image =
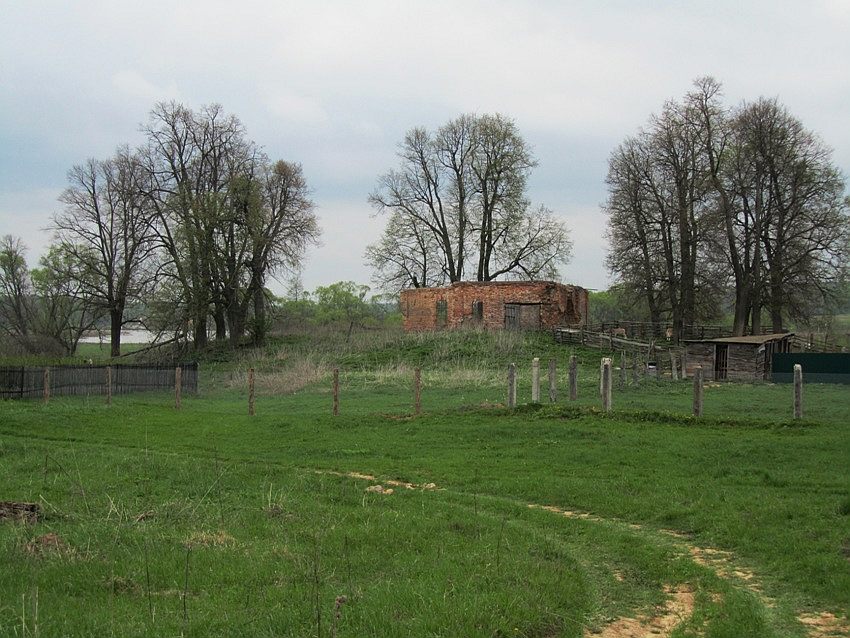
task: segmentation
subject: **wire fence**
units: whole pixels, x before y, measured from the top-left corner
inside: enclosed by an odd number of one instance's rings
[[[181,391],[185,393],[198,393],[198,364],[193,362],[173,365],[132,365],[122,364],[110,366],[80,365],[71,365],[40,367],[17,366],[13,367],[0,367],[0,398],[7,399],[42,398],[46,396],[66,396],[117,395],[156,391],[171,391],[175,389],[177,367],[181,368]]]

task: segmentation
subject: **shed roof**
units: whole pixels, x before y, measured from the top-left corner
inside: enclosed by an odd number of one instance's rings
[[[780,341],[784,339],[792,337],[795,333],[777,333],[771,334],[716,338],[706,339],[685,339],[685,343],[712,343],[741,344],[760,345],[772,341]]]

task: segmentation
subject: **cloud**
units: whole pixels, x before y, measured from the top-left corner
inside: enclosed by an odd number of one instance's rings
[[[530,198],[564,215],[575,236],[575,259],[565,270],[565,279],[597,288],[605,283],[602,202],[605,198],[606,159],[612,148],[660,109],[666,99],[681,97],[695,77],[711,73],[724,83],[730,106],[763,95],[776,97],[835,149],[835,162],[850,174],[850,129],[845,125],[850,81],[844,67],[850,56],[850,11],[847,2],[772,0],[659,3],[618,0],[602,3],[495,0],[326,1],[246,2],[153,0],[137,5],[99,0],[73,4],[47,1],[49,8],[31,3],[6,3],[0,33],[0,231],[18,229],[22,210],[45,226],[70,166],[89,157],[106,157],[119,144],[140,142],[139,124],[156,101],[173,97],[193,107],[216,101],[243,120],[249,133],[270,155],[302,163],[325,226],[325,246],[311,253],[303,275],[310,287],[341,279],[368,280],[361,253],[383,228],[365,201],[378,176],[396,165],[396,145],[411,126],[436,127],[462,112],[502,112],[514,118],[541,162],[530,182]]]
[[[263,101],[271,115],[287,124],[306,125],[312,127],[321,127],[327,125],[329,121],[329,116],[319,100],[302,95],[286,92],[288,93],[274,93],[265,97]]]
[[[174,81],[165,87],[158,86],[146,78],[136,70],[120,70],[112,76],[112,84],[119,92],[136,99],[140,99],[150,104],[169,99],[179,100],[183,99]]]

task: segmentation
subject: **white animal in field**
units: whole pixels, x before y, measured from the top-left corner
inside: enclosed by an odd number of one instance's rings
[[[665,337],[667,341],[668,341],[672,340],[673,334],[673,328],[668,327],[665,331]]]
[[[616,328],[612,330],[611,334],[613,337],[617,337],[626,338],[627,334],[625,328]]]

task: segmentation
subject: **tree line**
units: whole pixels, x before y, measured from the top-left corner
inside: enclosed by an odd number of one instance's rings
[[[264,343],[268,330],[269,279],[298,268],[308,247],[318,241],[319,227],[300,164],[272,160],[246,134],[243,123],[216,104],[196,110],[171,102],[157,104],[142,128],[144,142],[137,148],[119,147],[111,158],[74,165],[60,199],[63,209],[52,218],[53,240],[36,269],[27,268],[25,245],[12,235],[0,240],[0,332],[32,352],[53,348],[72,353],[85,332],[109,324],[112,356],[120,355],[121,327],[138,321],[162,334],[187,337],[195,348],[204,348],[211,333],[217,341]],[[774,98],[729,107],[723,103],[720,83],[703,77],[681,101],[671,100],[638,133],[625,139],[610,156],[607,183],[608,268],[616,276],[618,296],[638,301],[656,325],[672,320],[677,338],[696,320],[715,317],[728,302],[734,307],[734,333],[759,332],[766,313],[774,330],[840,297],[846,278],[850,234],[843,176],[833,164],[830,150]],[[368,201],[388,219],[384,232],[364,253],[375,282],[385,291],[507,278],[555,279],[573,248],[565,224],[547,207],[530,203],[526,185],[537,160],[513,121],[505,116],[465,114],[432,131],[420,127],[409,130],[399,146],[397,167],[381,176]],[[345,302],[349,330],[364,312],[362,291],[329,287],[321,293]]]
[[[35,269],[26,268],[26,247],[16,237],[6,236],[0,244],[0,329],[31,352],[55,346],[72,353],[83,334],[109,319],[112,357],[120,354],[121,327],[141,320],[156,331],[190,335],[195,349],[206,346],[209,331],[219,340],[239,341],[248,335],[254,344],[262,344],[266,337],[267,279],[299,265],[307,247],[318,240],[319,228],[303,171],[297,163],[271,160],[246,134],[243,123],[216,104],[196,110],[174,102],[156,104],[143,128],[144,142],[138,149],[120,148],[106,160],[92,159],[69,170],[67,188],[60,197],[64,209],[52,218],[53,241]],[[144,317],[129,310],[144,307]]]
[[[760,332],[765,314],[773,331],[781,332],[789,319],[804,318],[815,309],[839,300],[846,274],[850,237],[843,175],[833,163],[830,149],[774,98],[763,98],[731,108],[723,103],[721,84],[712,78],[700,78],[681,101],[671,100],[636,134],[627,138],[609,156],[607,212],[608,266],[622,290],[645,306],[652,322],[658,325],[670,317],[678,338],[697,320],[716,317],[729,300],[733,310],[733,333]]]

